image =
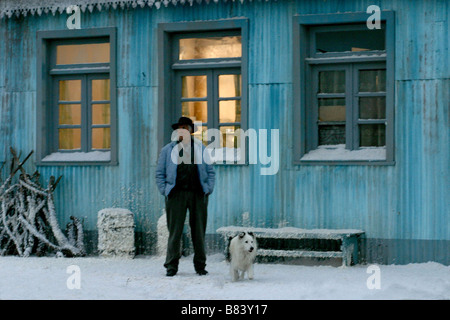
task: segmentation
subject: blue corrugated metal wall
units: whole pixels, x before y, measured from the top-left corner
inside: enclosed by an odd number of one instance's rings
[[[157,10],[153,8],[120,9],[82,14],[82,28],[113,26],[117,28],[117,76],[119,155],[119,166],[89,166],[39,167],[43,178],[53,175],[64,175],[56,191],[56,203],[61,225],[68,223],[70,214],[84,218],[86,230],[95,230],[98,209],[115,206],[129,208],[136,216],[137,231],[149,236],[155,232],[157,220],[164,205],[154,182],[154,174],[157,156],[156,133],[161,128],[157,121],[158,70],[156,29],[159,22],[211,20],[239,17],[249,18],[249,101],[249,127],[257,129],[280,129],[280,172],[272,177],[259,175],[260,166],[218,166],[216,192],[210,197],[208,234],[213,234],[219,226],[242,223],[242,212],[249,211],[252,225],[272,227],[283,225],[306,228],[358,228],[367,231],[366,260],[401,263],[431,259],[449,264],[448,245],[450,240],[448,183],[449,147],[449,107],[448,1],[330,1],[266,1],[214,3],[189,6],[171,6]],[[362,12],[371,4],[377,4],[384,10],[394,10],[396,14],[395,82],[395,166],[293,166],[292,88],[292,15],[299,14],[349,12]],[[35,148],[36,124],[36,31],[65,29],[67,15],[49,15],[0,20],[0,162],[7,158],[7,147],[14,146],[25,153]]]

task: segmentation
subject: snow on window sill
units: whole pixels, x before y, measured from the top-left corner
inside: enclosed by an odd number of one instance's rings
[[[111,155],[110,151],[93,151],[91,152],[56,152],[49,155],[43,158],[42,161],[47,163],[56,162],[107,162],[111,160]]]
[[[367,147],[361,148],[357,150],[350,150],[346,149],[344,143],[339,145],[330,145],[320,146],[316,149],[309,152],[303,156],[300,160],[303,161],[386,161],[386,147]]]

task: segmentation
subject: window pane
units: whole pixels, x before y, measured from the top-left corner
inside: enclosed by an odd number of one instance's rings
[[[222,126],[220,127],[221,137],[221,146],[224,147],[232,148],[236,148],[240,147],[238,144],[239,138],[236,134],[236,130],[240,128],[240,126]]]
[[[345,71],[341,70],[342,71],[323,71],[319,72],[319,93],[345,93]]]
[[[385,50],[385,29],[377,29],[371,30],[368,29],[364,30],[331,31],[319,32],[316,33],[316,53],[339,52],[353,52],[377,50]]]
[[[381,70],[359,70],[359,92],[386,92],[386,70],[379,69]]]
[[[191,38],[181,39],[179,41],[179,60],[198,59],[221,58],[241,57],[242,53],[241,36],[226,36],[224,37]]]
[[[360,126],[360,147],[377,146],[385,146],[385,124],[365,124]]]
[[[92,128],[92,149],[109,149],[111,146],[110,132],[110,128]]]
[[[62,101],[81,101],[81,80],[60,80],[59,83],[59,100]]]
[[[207,77],[206,75],[204,76],[183,76],[182,79],[182,97],[185,98],[199,98],[206,97],[207,95]]]
[[[94,79],[96,80],[92,80],[92,101],[101,101],[110,100],[110,80],[108,79]]]
[[[205,146],[208,145],[206,130],[207,132],[207,126],[197,126],[197,131],[193,133],[193,136],[198,139],[202,141]]]
[[[319,128],[319,145],[330,145],[345,144],[345,125],[320,125]]]
[[[230,100],[226,101],[220,101],[219,104],[219,122],[221,123],[234,122],[240,122],[241,120],[241,101],[239,100]]]
[[[59,104],[59,124],[76,125],[81,125],[81,104]]]
[[[96,125],[97,124],[110,124],[110,104],[92,104],[92,124]]]
[[[346,121],[345,106],[345,98],[320,98],[319,101],[319,121]]]
[[[359,119],[386,119],[386,101],[385,97],[359,97]]]
[[[241,75],[233,74],[229,74],[231,75],[219,75],[219,97],[240,97],[241,95]]]
[[[83,44],[61,45],[56,46],[56,65],[74,64],[97,63],[110,63],[110,43],[93,43],[91,44]]]
[[[59,129],[59,149],[67,150],[80,149],[81,149],[81,129],[79,128],[72,128],[68,129]]]
[[[182,102],[182,116],[188,117],[192,119],[194,121],[199,121],[203,123],[207,123],[207,102],[205,101],[194,101],[192,102]]]

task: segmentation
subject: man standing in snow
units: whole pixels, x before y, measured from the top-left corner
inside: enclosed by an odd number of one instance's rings
[[[177,273],[179,260],[181,256],[180,243],[187,211],[189,208],[189,221],[194,249],[194,267],[198,275],[206,275],[205,233],[206,229],[208,196],[212,193],[215,181],[215,173],[205,152],[205,147],[202,142],[190,136],[196,129],[191,119],[182,116],[178,122],[172,125],[173,130],[177,130],[177,141],[173,141],[163,147],[159,156],[156,172],[156,182],[160,192],[166,199],[167,226],[169,231],[169,235],[165,266],[168,276],[173,276]]]

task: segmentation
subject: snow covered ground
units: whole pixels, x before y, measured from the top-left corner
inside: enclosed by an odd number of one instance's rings
[[[115,299],[214,300],[250,300],[335,299],[450,299],[450,267],[432,262],[420,264],[398,265],[379,265],[379,289],[368,289],[367,282],[374,284],[375,271],[368,273],[368,265],[360,265],[346,268],[326,266],[309,266],[274,264],[255,264],[255,279],[231,282],[228,272],[229,266],[222,254],[208,255],[207,268],[209,275],[201,277],[195,274],[192,264],[192,257],[183,257],[180,262],[179,273],[173,278],[165,277],[164,261],[163,257],[147,257],[139,256],[131,260],[108,259],[99,257],[69,258],[31,257],[27,258],[13,257],[0,257],[0,299],[45,299],[102,299],[111,300]]]

